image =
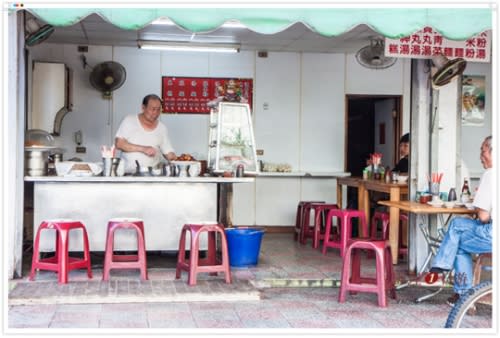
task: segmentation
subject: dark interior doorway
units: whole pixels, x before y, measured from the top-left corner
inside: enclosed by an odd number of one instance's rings
[[[352,176],[362,176],[362,172],[366,165],[366,161],[373,152],[379,152],[383,148],[385,156],[382,159],[382,165],[392,168],[399,159],[398,142],[401,135],[401,118],[402,96],[397,95],[346,95],[346,102],[347,122],[346,163],[346,171],[351,173]],[[357,208],[357,189],[349,188],[347,193],[348,203],[348,208]]]

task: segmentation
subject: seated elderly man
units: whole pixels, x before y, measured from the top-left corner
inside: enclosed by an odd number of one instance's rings
[[[438,278],[438,274],[448,271],[453,267],[455,271],[454,284],[454,295],[448,299],[448,304],[453,306],[462,294],[472,287],[473,270],[473,266],[471,254],[476,254],[490,252],[492,251],[492,195],[493,181],[491,136],[488,136],[483,142],[480,149],[480,159],[485,171],[481,178],[480,183],[473,202],[476,212],[476,219],[462,217],[453,219],[443,240],[438,251],[426,280],[431,280],[436,281]]]

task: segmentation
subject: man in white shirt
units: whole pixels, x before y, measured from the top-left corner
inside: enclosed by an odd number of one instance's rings
[[[121,159],[125,161],[125,173],[133,173],[136,169],[136,160],[143,167],[156,166],[161,162],[162,156],[171,161],[176,158],[174,151],[169,138],[167,128],[159,119],[161,112],[161,99],[156,95],[150,94],[144,97],[142,104],[142,112],[139,114],[126,116],[121,123],[117,131],[115,139],[115,144],[116,148],[122,151]]]
[[[487,253],[492,251],[492,196],[493,180],[491,135],[482,142],[481,149],[480,160],[486,170],[483,174],[473,202],[477,217],[476,219],[461,217],[453,219],[435,257],[429,275],[425,280],[437,281],[437,275],[432,276],[431,274],[438,274],[448,271],[453,267],[455,271],[454,288],[455,293],[452,297],[448,298],[448,304],[453,305],[472,285],[472,272],[473,266],[471,254]]]

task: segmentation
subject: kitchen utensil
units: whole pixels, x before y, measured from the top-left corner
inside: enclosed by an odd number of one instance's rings
[[[112,158],[110,157],[104,157],[102,158],[103,164],[103,176],[112,176]]]
[[[243,177],[244,175],[244,168],[243,164],[239,164],[236,169],[236,177]]]
[[[48,163],[50,150],[49,148],[45,148],[25,147],[25,176],[46,176],[48,172]]]
[[[432,182],[431,184],[430,182],[430,191],[433,196],[438,196],[439,198],[440,184],[436,182]]]
[[[190,164],[188,168],[188,173],[190,177],[196,177],[200,175],[201,171],[201,165],[199,162],[195,162],[195,163]]]
[[[454,188],[452,188],[449,190],[448,197],[448,201],[456,201],[457,199],[457,197],[456,192]]]
[[[118,174],[117,170],[120,163],[120,158],[112,158],[111,163],[111,176],[118,176]]]

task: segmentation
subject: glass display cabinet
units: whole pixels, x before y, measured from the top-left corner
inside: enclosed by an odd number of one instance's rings
[[[238,165],[243,164],[245,174],[251,174],[255,175],[258,171],[255,142],[249,105],[245,103],[220,102],[216,108],[212,108],[210,113],[209,134],[208,168],[211,173],[218,174],[229,171],[234,172]]]

